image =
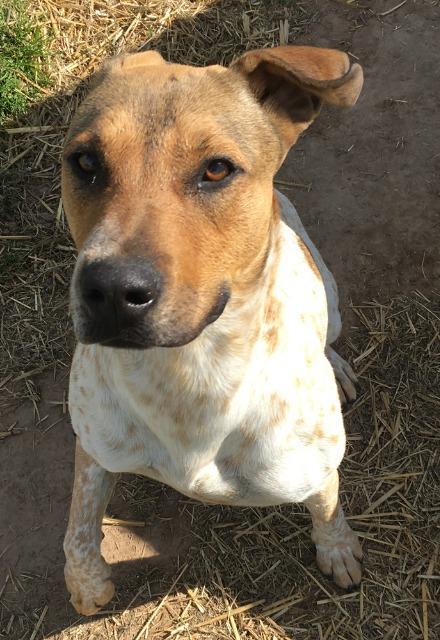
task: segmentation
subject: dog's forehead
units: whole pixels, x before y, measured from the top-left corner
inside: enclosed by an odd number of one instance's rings
[[[247,153],[254,157],[261,145],[261,137],[255,135],[256,126],[266,127],[261,113],[247,85],[238,73],[217,65],[203,68],[163,63],[143,65],[118,65],[107,70],[81,106],[70,128],[66,142],[86,142],[94,139],[109,150],[110,155],[117,154],[122,146],[141,152],[141,147],[147,147],[149,151],[166,148],[161,145],[165,136],[171,143],[187,149],[200,147],[207,139],[212,152],[217,145],[223,146],[224,152],[235,149],[235,156]]]
[[[158,126],[161,120],[168,127],[181,115],[187,119],[187,114],[220,116],[233,118],[238,103],[242,102],[248,106],[252,107],[252,99],[239,75],[219,65],[202,68],[166,63],[155,65],[119,65],[104,72],[97,85],[85,99],[73,124],[73,132],[77,132],[93,121],[100,120],[117,112],[124,112],[132,118],[142,122],[155,120]]]
[[[130,58],[124,62],[108,66],[105,70],[106,79],[112,84],[120,83],[127,87],[136,87],[140,89],[148,87],[155,90],[168,89],[171,84],[176,83],[179,88],[189,88],[194,85],[205,84],[215,84],[216,79],[222,77],[223,81],[227,76],[236,76],[230,70],[219,65],[214,65],[206,67],[196,67],[188,65],[164,62],[160,64],[149,63],[141,64],[129,63]]]

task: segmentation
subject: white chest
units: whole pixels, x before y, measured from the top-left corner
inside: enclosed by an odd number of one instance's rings
[[[243,379],[225,403],[217,403],[201,394],[185,398],[180,392],[159,394],[155,381],[155,371],[143,370],[142,383],[134,384],[126,374],[119,382],[117,389],[110,390],[105,384],[98,384],[97,364],[84,366],[84,347],[80,349],[72,370],[70,405],[73,424],[84,449],[109,471],[137,473],[162,481],[189,496],[203,501],[229,504],[262,506],[302,500],[321,484],[330,470],[337,467],[343,455],[345,443],[342,421],[332,385],[332,372],[326,360],[322,359],[322,371],[315,376],[321,380],[320,385],[305,385],[298,389],[281,376],[275,381],[268,371],[259,380]]]

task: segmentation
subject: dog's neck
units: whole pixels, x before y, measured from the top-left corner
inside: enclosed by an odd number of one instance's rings
[[[194,341],[182,347],[167,349],[155,349],[155,355],[168,367],[177,368],[188,373],[188,382],[192,387],[192,381],[199,385],[203,383],[206,388],[220,388],[224,386],[235,386],[256,344],[261,338],[266,329],[268,310],[280,260],[281,242],[281,225],[277,220],[272,227],[269,248],[265,248],[266,258],[264,266],[259,275],[251,285],[247,285],[245,293],[234,294],[219,319],[207,327]],[[194,376],[197,370],[199,376]]]

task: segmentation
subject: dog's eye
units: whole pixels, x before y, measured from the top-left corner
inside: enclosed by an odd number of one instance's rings
[[[229,176],[234,170],[234,168],[230,162],[226,160],[221,159],[217,159],[210,162],[206,168],[202,180],[205,182],[219,182],[223,180]]]
[[[77,155],[76,159],[76,163],[78,168],[81,172],[90,176],[97,174],[99,164],[96,155],[92,153],[88,152],[84,152]]]

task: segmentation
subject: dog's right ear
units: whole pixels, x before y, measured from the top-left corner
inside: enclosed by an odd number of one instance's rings
[[[115,70],[125,70],[147,66],[156,66],[166,64],[166,62],[159,52],[152,50],[130,54],[122,55],[115,58],[111,61]]]
[[[91,76],[88,87],[92,90],[101,84],[110,74],[115,73],[122,72],[136,68],[140,68],[148,66],[158,66],[163,64],[167,64],[165,60],[159,52],[152,50],[129,54],[125,54],[106,60],[102,66]]]
[[[346,107],[354,105],[360,93],[363,82],[362,67],[358,64],[352,64],[347,54],[340,51],[315,47],[297,46],[283,46],[273,48],[248,51],[231,65],[232,69],[238,72],[246,79],[252,92],[265,110],[284,143],[286,152],[296,141],[299,135],[317,116],[323,103]]]

